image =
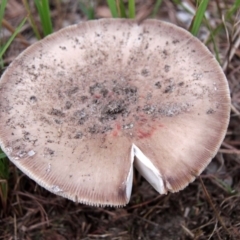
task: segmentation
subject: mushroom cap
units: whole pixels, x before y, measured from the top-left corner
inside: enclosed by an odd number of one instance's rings
[[[175,192],[184,188],[200,174],[216,154],[225,135],[229,121],[230,107],[230,96],[227,81],[217,61],[202,43],[185,30],[171,24],[156,20],[147,20],[140,24],[135,21],[123,19],[102,19],[82,23],[65,28],[30,46],[12,62],[1,78],[0,85],[0,141],[1,147],[11,161],[27,175],[49,191],[77,202],[93,205],[102,205],[116,206],[125,205],[130,199],[132,184],[133,164],[159,193]]]

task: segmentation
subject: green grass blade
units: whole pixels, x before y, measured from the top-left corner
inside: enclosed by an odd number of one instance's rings
[[[155,18],[159,10],[162,3],[162,0],[157,0],[153,9],[152,13],[152,17]]]
[[[121,18],[127,18],[127,14],[126,13],[124,4],[123,0],[119,0],[119,6],[120,14],[119,14]]]
[[[82,11],[84,15],[88,17],[88,9],[83,2],[79,2],[79,6],[81,11]]]
[[[3,209],[6,209],[7,204],[8,190],[8,183],[7,181],[9,177],[9,161],[6,157],[6,154],[5,157],[2,159],[0,159],[0,200],[2,203]],[[1,152],[0,154],[2,154]]]
[[[30,24],[33,30],[35,35],[38,40],[42,38],[41,37],[36,24],[33,17],[31,12],[30,9],[29,5],[27,0],[23,0],[23,4],[27,12],[29,17],[28,18]]]
[[[50,12],[49,4],[48,0],[34,0],[34,2],[36,6],[38,13],[40,17],[41,22],[43,30],[44,36],[46,36],[52,33],[53,32],[52,25],[51,17]]]
[[[49,5],[49,1],[47,0],[42,0],[42,18],[44,18],[44,21],[45,25],[43,31],[44,29],[44,35],[46,36],[52,33],[53,32],[52,25],[50,10]]]
[[[6,154],[5,157],[1,159],[0,160],[0,178],[3,179],[8,179],[9,174],[8,167],[9,160],[6,158]]]
[[[229,21],[232,17],[234,13],[235,14],[240,8],[240,0],[236,0],[232,7],[229,9],[225,15],[225,21]],[[220,31],[224,28],[224,25],[222,21],[220,24],[216,26],[216,28],[212,31],[213,35],[217,35],[219,32]],[[211,36],[209,36],[208,41],[207,39],[206,44],[208,44],[211,40]]]
[[[206,19],[205,23],[206,21],[206,25],[210,33],[210,38],[213,44],[214,49],[215,57],[221,66],[220,58],[219,53],[219,52],[215,39],[214,31],[212,30],[210,25],[208,21]]]
[[[192,10],[185,6],[181,1],[177,0],[173,0],[174,3],[182,8],[182,10],[183,10],[192,15],[194,15],[194,11],[193,13]]]
[[[44,28],[45,23],[45,19],[43,15],[42,17],[42,5],[40,1],[43,1],[41,0],[34,0],[35,5],[37,9],[38,13],[39,14],[42,26]]]
[[[2,58],[0,58],[0,75],[3,71],[4,67],[4,62]],[[0,48],[0,52],[1,52],[3,48],[1,45]]]
[[[0,30],[2,26],[2,21],[4,16],[5,10],[7,4],[7,0],[2,0],[0,6]]]
[[[1,180],[0,178],[0,199],[2,203],[3,209],[6,210],[7,203],[8,193],[8,184],[7,180]]]
[[[129,0],[128,3],[128,9],[129,13],[128,17],[134,19],[135,17],[135,0]]]
[[[88,12],[88,16],[87,14],[88,20],[92,20],[95,19],[95,9],[93,7],[89,7]]]
[[[198,34],[202,21],[204,17],[205,12],[207,8],[209,1],[210,0],[201,0],[200,4],[199,5],[197,10],[190,27],[190,31],[195,37]]]
[[[6,51],[12,42],[13,40],[20,31],[22,27],[25,23],[27,19],[27,18],[28,17],[24,18],[20,24],[16,29],[15,31],[4,46],[2,48],[0,51],[0,58],[1,60],[3,56]]]
[[[240,8],[240,0],[236,0],[230,9],[227,11],[226,15],[225,19],[226,17],[226,20],[229,20],[231,17],[232,19],[232,17]]]
[[[7,4],[7,0],[2,0],[0,6],[0,31],[2,28],[2,21],[4,17],[5,9]],[[2,56],[0,59],[0,67],[2,70],[4,66]],[[2,46],[3,44],[1,40],[1,35],[0,36],[0,51],[2,50],[3,46]],[[0,32],[1,33],[1,30]]]
[[[87,18],[88,20],[92,20],[95,19],[95,13],[94,6],[87,6],[82,2],[80,0],[79,5],[79,6],[81,10]]]
[[[0,152],[0,159],[6,158],[6,154],[2,152],[1,154]]]
[[[118,16],[118,14],[116,2],[115,0],[107,0],[107,3],[110,10],[113,18],[117,18]]]
[[[181,2],[180,0],[173,0],[174,4],[178,5],[182,3]]]

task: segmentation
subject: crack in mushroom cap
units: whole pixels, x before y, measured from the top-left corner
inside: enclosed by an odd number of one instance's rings
[[[71,26],[49,36],[31,46],[16,58],[2,76],[0,84],[0,136],[1,146],[12,162],[31,178],[51,192],[78,202],[94,205],[106,205],[115,206],[124,205],[129,201],[132,187],[133,161],[140,172],[160,193],[175,192],[184,188],[200,174],[215,155],[225,135],[229,120],[230,100],[228,85],[224,75],[215,59],[203,44],[184,30],[171,24],[155,20],[147,20],[139,25],[136,21],[126,20],[102,19]]]

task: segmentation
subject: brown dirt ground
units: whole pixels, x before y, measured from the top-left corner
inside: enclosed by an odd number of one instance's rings
[[[136,173],[134,180],[133,191],[130,203],[125,208],[97,208],[74,203],[61,197],[52,194],[37,185],[18,170],[10,162],[9,166],[10,176],[8,182],[10,188],[6,205],[0,204],[0,239],[120,239],[176,239],[240,239],[240,126],[239,122],[240,114],[240,52],[239,48],[240,16],[239,12],[230,19],[223,22],[221,15],[234,1],[225,1],[217,0],[211,1],[208,9],[210,22],[213,27],[223,23],[223,27],[215,37],[216,42],[223,67],[229,82],[232,100],[232,109],[230,125],[225,139],[217,155],[200,177],[181,192],[162,196],[155,192],[149,184]],[[54,22],[54,29],[58,30],[62,27],[85,19],[78,6],[78,1],[65,0],[61,2],[56,0],[51,3],[51,11]],[[4,62],[6,66],[23,50],[32,42],[36,40],[30,26],[27,22],[21,31],[21,35],[16,38],[5,55]],[[4,42],[11,34],[5,30],[10,23],[14,29],[26,14],[21,1],[9,0],[0,40]],[[184,22],[179,19],[179,13],[187,13],[177,8],[173,1],[164,1],[156,18],[169,21],[185,28],[189,25],[189,18]],[[152,10],[154,1],[137,0],[137,19],[141,21],[148,17]],[[99,2],[96,8],[97,17],[106,17],[110,16],[104,0]],[[205,42],[209,35],[207,29],[203,27],[199,36]],[[212,42],[207,45],[212,52],[214,48]],[[195,1],[184,1],[191,4]],[[32,2],[31,7],[35,12]],[[40,20],[36,19],[38,25]]]

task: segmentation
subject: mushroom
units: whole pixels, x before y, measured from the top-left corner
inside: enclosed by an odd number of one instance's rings
[[[217,61],[202,43],[185,30],[171,24],[156,20],[147,20],[140,24],[135,21],[123,19],[101,19],[82,23],[65,28],[30,46],[14,60],[2,76],[0,83],[0,143],[2,149],[16,166],[40,185],[52,192],[77,202],[98,206],[121,206],[128,203],[131,195],[134,165],[146,180],[161,194],[178,191],[184,188],[202,172],[216,154],[225,135],[229,120],[230,108],[230,95],[227,81]]]

